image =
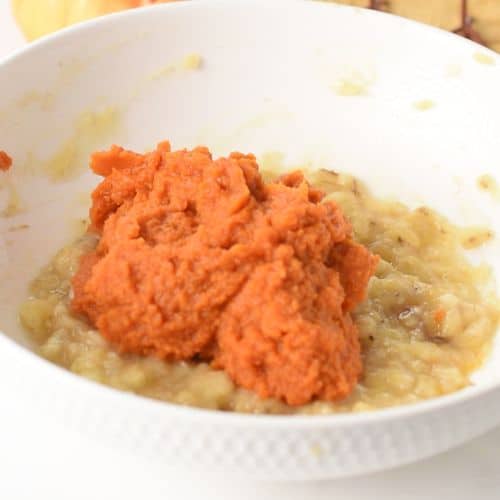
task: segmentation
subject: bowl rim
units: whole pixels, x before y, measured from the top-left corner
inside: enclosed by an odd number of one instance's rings
[[[355,413],[340,413],[316,415],[251,414],[231,412],[179,405],[142,396],[91,381],[47,360],[16,341],[0,330],[0,352],[8,352],[21,361],[45,371],[47,377],[59,377],[62,383],[70,383],[81,391],[88,391],[89,395],[116,401],[134,408],[153,411],[188,421],[201,419],[207,423],[245,427],[249,425],[277,429],[300,429],[312,427],[319,429],[326,427],[346,427],[389,422],[458,406],[500,389],[500,381],[488,381],[478,386],[472,385],[456,392],[419,402],[365,412]],[[69,37],[75,36],[134,17],[150,16],[152,8],[172,11],[196,9],[209,4],[211,9],[272,8],[279,5],[302,9],[338,9],[342,11],[362,11],[364,15],[372,16],[375,22],[381,19],[391,22],[416,26],[436,37],[444,37],[488,54],[500,64],[500,55],[488,48],[452,33],[426,24],[389,13],[353,6],[343,5],[317,0],[256,0],[237,5],[233,0],[189,0],[142,7],[118,12],[86,21],[44,36],[13,52],[0,60],[0,72],[11,63],[28,54],[32,54],[64,41]]]
[[[116,12],[77,23],[48,34],[30,42],[0,59],[0,69],[12,61],[22,56],[26,53],[38,51],[62,38],[74,36],[104,25],[119,22],[123,19],[150,15],[151,9],[174,10],[193,9],[207,5],[212,9],[270,8],[280,5],[297,8],[318,9],[337,9],[341,11],[351,11],[361,13],[367,16],[371,16],[375,19],[387,19],[392,18],[392,22],[413,26],[434,33],[434,35],[456,40],[461,40],[461,43],[485,52],[500,63],[500,54],[487,47],[449,31],[411,19],[388,12],[336,3],[328,0],[254,0],[237,5],[231,0],[190,0],[188,1],[175,1],[153,5],[148,5]]]

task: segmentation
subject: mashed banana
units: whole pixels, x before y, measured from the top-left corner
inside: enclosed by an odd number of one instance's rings
[[[485,266],[472,266],[465,257],[462,247],[462,231],[428,208],[409,209],[402,204],[375,199],[355,178],[326,171],[320,171],[307,175],[310,181],[338,203],[353,225],[355,239],[382,258],[369,285],[368,299],[355,310],[354,317],[360,332],[364,370],[361,380],[348,398],[336,403],[318,401],[294,408],[273,399],[261,399],[253,393],[235,386],[224,372],[212,369],[205,363],[168,362],[116,353],[97,331],[70,312],[71,280],[78,267],[80,257],[94,248],[98,242],[89,234],[60,251],[32,284],[32,296],[21,308],[20,317],[42,356],[85,377],[116,388],[175,403],[236,412],[321,414],[370,410],[415,402],[456,391],[470,384],[470,374],[481,365],[489,352],[499,319],[499,305],[494,293],[490,270]]]

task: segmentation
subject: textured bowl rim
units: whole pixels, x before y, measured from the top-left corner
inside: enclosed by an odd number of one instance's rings
[[[349,427],[361,424],[373,424],[413,417],[460,405],[500,389],[500,380],[486,382],[478,386],[471,386],[453,393],[414,403],[360,413],[341,413],[321,415],[294,415],[250,414],[220,411],[179,405],[146,397],[120,390],[88,380],[48,361],[15,341],[0,329],[0,351],[8,351],[22,362],[27,363],[44,371],[47,377],[58,377],[61,382],[71,384],[82,391],[87,391],[93,395],[120,402],[134,408],[158,412],[162,412],[164,416],[177,417],[187,420],[203,421],[208,424],[229,425],[237,427],[255,426],[279,429],[302,428]],[[235,9],[244,7],[241,3],[237,4],[232,0],[190,0],[128,10],[89,20],[45,36],[17,50],[0,60],[0,72],[10,63],[27,54],[43,50],[72,36],[91,31],[97,27],[114,24],[124,19],[151,15],[151,9],[172,9],[172,11],[184,9],[196,9],[209,3],[211,9]],[[245,8],[267,8],[282,5],[302,9],[323,9],[360,10],[365,15],[373,16],[373,20],[393,18],[391,22],[416,26],[436,37],[454,38],[456,42],[483,51],[500,63],[500,55],[490,49],[441,29],[388,13],[356,7],[310,0],[255,0],[244,4]]]

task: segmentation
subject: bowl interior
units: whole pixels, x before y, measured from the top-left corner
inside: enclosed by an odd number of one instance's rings
[[[5,334],[21,344],[28,345],[17,321],[17,308],[26,295],[28,283],[57,250],[75,236],[78,221],[87,216],[89,191],[99,180],[85,169],[89,152],[116,143],[139,150],[150,149],[160,140],[169,139],[175,149],[205,144],[217,155],[236,150],[263,155],[270,152],[283,153],[283,165],[331,168],[361,177],[376,194],[396,198],[413,206],[423,204],[436,208],[458,224],[488,225],[500,235],[499,202],[477,189],[477,177],[500,169],[498,137],[500,126],[500,62],[493,53],[449,34],[391,16],[360,9],[310,2],[255,2],[235,5],[232,1],[180,3],[116,15],[49,37],[0,65],[0,146],[16,160],[11,172],[3,175],[0,197],[1,209],[17,194],[20,204],[15,214],[0,218],[0,327]],[[478,383],[500,380],[500,342],[496,345],[491,361],[475,375]],[[471,255],[471,259],[488,260],[499,278],[500,250],[497,240]],[[55,181],[47,173],[67,166],[69,174]]]

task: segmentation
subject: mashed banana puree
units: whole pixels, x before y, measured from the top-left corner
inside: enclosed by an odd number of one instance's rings
[[[458,390],[469,384],[469,376],[486,358],[497,326],[499,310],[487,266],[472,266],[463,254],[462,232],[427,207],[411,210],[399,203],[377,200],[355,178],[326,171],[305,173],[293,172],[265,183],[253,156],[236,153],[214,161],[206,148],[172,152],[166,142],[145,156],[116,147],[92,157],[91,168],[105,178],[93,193],[89,233],[60,252],[33,283],[31,299],[21,308],[21,321],[32,334],[43,356],[98,382],[166,401],[223,410],[260,413],[321,413],[361,411],[413,402]]]

